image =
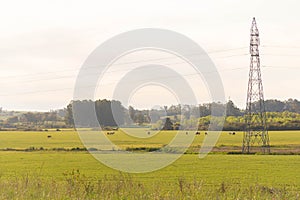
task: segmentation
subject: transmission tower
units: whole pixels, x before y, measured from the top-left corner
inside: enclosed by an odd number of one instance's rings
[[[255,18],[253,18],[251,30],[250,35],[250,51],[251,59],[249,75],[248,87],[246,108],[245,117],[245,125],[246,125],[243,137],[242,153],[250,153],[255,147],[263,152],[262,153],[270,153],[269,138],[266,122],[266,117],[264,101],[263,89],[260,66],[259,45],[260,45],[259,34]]]

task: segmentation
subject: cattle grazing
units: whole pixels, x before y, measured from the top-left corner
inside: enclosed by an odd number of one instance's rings
[[[116,133],[114,132],[108,132],[105,134],[110,135],[114,135]]]
[[[188,135],[188,132],[186,132],[186,135]]]
[[[235,132],[232,132],[232,135],[235,135]]]
[[[49,135],[48,134],[47,138],[51,138],[53,136]]]
[[[150,135],[150,131],[149,130],[147,134]]]
[[[205,131],[205,135],[208,135],[207,131],[206,133]]]
[[[200,135],[200,131],[199,133],[197,130],[196,135]]]

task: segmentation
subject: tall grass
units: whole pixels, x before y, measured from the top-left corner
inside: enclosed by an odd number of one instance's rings
[[[64,174],[64,179],[60,181],[52,179],[43,179],[38,177],[26,175],[9,179],[0,179],[0,199],[81,199],[144,199],[151,199],[158,200],[165,199],[167,200],[182,199],[247,199],[251,200],[258,199],[268,199],[272,200],[291,199],[300,199],[300,192],[296,190],[296,186],[289,186],[288,190],[284,185],[280,188],[275,188],[256,184],[245,187],[238,183],[222,182],[216,185],[206,185],[203,181],[198,179],[188,180],[183,177],[179,177],[175,182],[155,182],[146,184],[133,179],[130,175],[121,173],[117,175],[106,176],[99,179],[82,175],[79,170],[74,170]]]

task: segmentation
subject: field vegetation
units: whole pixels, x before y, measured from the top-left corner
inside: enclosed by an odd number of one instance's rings
[[[237,132],[233,135],[223,131],[213,153],[202,159],[196,154],[205,136],[202,130],[200,135],[195,135],[195,140],[190,150],[179,159],[164,169],[149,173],[135,174],[121,173],[102,164],[93,158],[84,148],[74,130],[67,130],[57,131],[55,129],[41,132],[23,132],[19,131],[0,132],[0,199],[299,199],[300,171],[300,155],[229,155],[227,151],[220,150],[220,148],[228,148],[232,151],[239,151],[243,132]],[[163,131],[155,135],[150,131],[154,136],[148,139],[139,139],[126,135],[123,131],[119,130],[112,135],[107,135],[112,141],[125,149],[129,148],[138,151],[143,147],[148,148],[160,147],[168,143],[175,135],[176,131]],[[270,131],[272,149],[288,149],[292,152],[299,148],[298,143],[300,135],[300,131]],[[148,130],[140,128],[139,133],[148,135]],[[183,131],[178,134],[187,134]],[[98,134],[107,134],[104,132]]]

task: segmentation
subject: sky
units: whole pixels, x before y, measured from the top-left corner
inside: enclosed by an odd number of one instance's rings
[[[230,99],[241,108],[245,107],[250,57],[249,52],[249,37],[252,18],[256,16],[261,42],[260,51],[262,76],[264,88],[265,99],[275,99],[286,100],[290,98],[300,99],[299,79],[300,71],[300,2],[296,0],[277,1],[273,0],[246,0],[242,1],[232,0],[212,0],[208,1],[194,0],[189,1],[175,0],[162,0],[95,1],[62,0],[58,1],[34,0],[22,1],[12,0],[10,1],[1,1],[0,15],[0,107],[6,110],[29,110],[46,111],[65,107],[73,99],[74,87],[79,70],[92,51],[104,42],[114,36],[127,31],[143,28],[156,28],[172,30],[182,34],[196,42],[207,52],[217,68],[222,80],[226,99]],[[175,95],[169,91],[156,85],[142,87],[134,91],[126,103],[141,108],[150,108],[156,105],[167,105],[179,103]],[[114,88],[125,73],[112,67],[104,77],[103,84],[99,83],[101,90],[95,91],[95,98],[111,98]],[[142,60],[144,64],[151,64],[153,59],[166,58],[163,64],[176,68],[177,58],[161,53],[144,51],[142,55],[137,54],[122,58],[117,62],[134,63]],[[201,78],[183,75],[197,94],[198,103],[205,103],[211,100],[205,84]],[[129,72],[132,66],[125,68],[123,63],[122,67]],[[188,71],[182,73],[187,75]]]

